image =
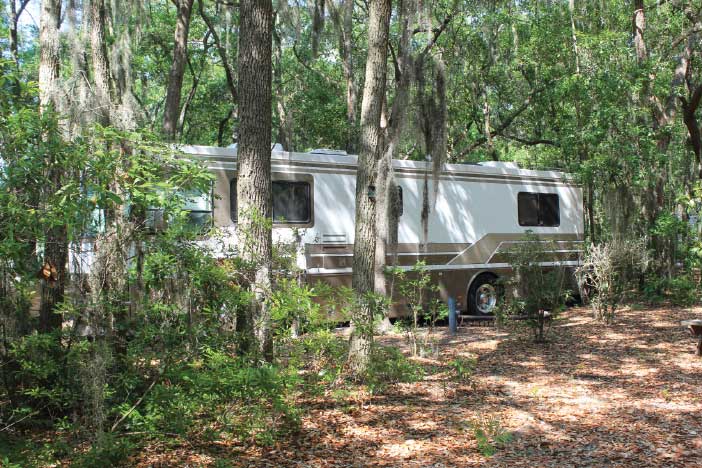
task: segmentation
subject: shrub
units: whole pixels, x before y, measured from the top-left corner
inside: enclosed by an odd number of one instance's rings
[[[173,433],[186,435],[197,420],[199,427],[214,424],[240,438],[269,443],[279,434],[296,428],[298,421],[297,408],[292,404],[291,391],[295,386],[297,377],[270,365],[254,366],[250,361],[206,348],[201,359],[179,365],[166,370],[160,379],[146,395],[141,406],[130,411],[130,405],[121,405],[120,413],[127,415],[125,426],[131,430],[144,431],[156,434],[163,433]]]
[[[430,341],[437,322],[448,317],[448,307],[438,300],[438,285],[432,282],[431,276],[424,261],[418,261],[409,272],[398,268],[390,270],[397,282],[397,286],[402,298],[411,312],[411,316],[399,319],[397,323],[400,328],[406,335],[410,348],[412,356],[424,355],[432,351],[437,354],[438,349],[429,349],[434,345]],[[418,339],[418,331],[420,322],[430,325],[421,343]]]
[[[569,293],[565,288],[565,281],[566,271],[556,253],[557,247],[554,242],[541,240],[532,231],[527,231],[523,239],[510,249],[508,255],[514,271],[513,277],[506,282],[512,289],[513,294],[507,296],[505,301],[506,315],[527,315],[526,323],[533,330],[535,342],[543,342],[550,323],[563,309]]]
[[[424,375],[424,371],[422,367],[406,358],[399,349],[392,347],[387,347],[374,344],[371,350],[370,360],[369,365],[363,380],[368,386],[372,393],[382,392],[388,384],[399,383],[410,383],[418,381],[422,379]]]
[[[688,275],[682,275],[674,278],[658,277],[648,277],[644,285],[643,292],[646,300],[653,303],[667,301],[677,306],[689,306],[698,302],[700,297],[699,285]]]
[[[621,302],[631,293],[635,286],[635,282],[645,270],[648,260],[644,240],[615,240],[598,245],[590,245],[582,265],[577,269],[576,273],[580,287],[585,293],[590,301],[596,319],[611,323]]]
[[[459,382],[466,383],[470,382],[474,373],[477,363],[477,359],[473,357],[468,358],[458,357],[448,362],[448,363],[453,379]]]
[[[512,433],[503,428],[499,420],[490,418],[484,418],[472,421],[470,425],[477,443],[478,449],[483,456],[489,457],[494,455],[498,450],[514,439]]]

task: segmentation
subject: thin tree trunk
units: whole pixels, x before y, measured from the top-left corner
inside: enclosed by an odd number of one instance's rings
[[[16,67],[19,69],[18,34],[18,23],[21,15],[29,2],[29,0],[22,0],[19,5],[19,8],[17,7],[16,0],[10,0],[9,3],[9,47],[11,55]]]
[[[347,122],[347,135],[346,150],[349,152],[355,152],[357,144],[356,139],[356,130],[358,91],[358,86],[354,75],[353,46],[353,12],[355,3],[354,0],[341,0],[340,5],[336,6],[331,2],[330,7],[333,21],[337,30],[339,55],[340,55],[346,84]]]
[[[168,80],[166,103],[164,111],[163,131],[166,137],[171,140],[175,140],[177,130],[183,80],[187,59],[187,45],[192,8],[194,0],[178,0],[177,4],[178,6],[177,19],[174,37],[174,52]]]
[[[316,59],[318,55],[318,52],[320,37],[323,31],[325,16],[325,0],[314,0],[312,23],[312,41],[311,46],[312,58]]]
[[[239,72],[239,95],[240,135],[238,151],[238,173],[237,180],[239,249],[242,259],[251,263],[254,269],[253,287],[254,296],[247,319],[248,334],[251,346],[247,351],[255,352],[267,360],[272,359],[272,343],[270,309],[267,300],[270,292],[271,276],[272,236],[270,222],[272,214],[271,187],[271,135],[272,117],[271,113],[272,45],[272,0],[241,0],[240,7]]]
[[[90,38],[93,75],[97,105],[97,118],[99,123],[104,126],[110,123],[112,112],[114,95],[106,44],[105,33],[105,11],[104,0],[91,0],[89,8]]]
[[[41,113],[59,110],[59,55],[60,47],[59,34],[61,10],[61,0],[43,0],[41,13],[39,37],[40,56],[39,73],[39,87],[40,107]],[[60,315],[54,313],[57,305],[63,300],[67,277],[66,267],[67,259],[67,236],[65,224],[50,228],[46,235],[44,250],[44,264],[51,273],[48,278],[43,281],[40,309],[40,329],[44,331],[56,330],[61,328],[62,320]],[[49,191],[58,192],[62,186],[62,172],[57,161],[54,160],[54,154],[49,154],[48,169]]]
[[[276,142],[281,144],[286,151],[294,151],[292,121],[291,117],[286,108],[285,96],[285,91],[283,87],[282,41],[278,33],[274,30],[273,36],[275,44],[274,52],[275,62],[273,78],[275,87],[276,107],[276,111],[278,123]]]
[[[648,54],[644,38],[645,23],[644,0],[634,0],[634,47],[638,63],[641,65],[647,58]]]
[[[225,36],[225,43],[223,47],[218,33],[211,19],[207,14],[202,0],[198,0],[198,7],[200,15],[211,33],[213,38],[224,69],[228,89],[234,103],[238,102],[237,87],[233,68],[231,65],[229,58],[228,40]]]
[[[395,70],[396,91],[384,139],[385,146],[378,167],[376,178],[376,239],[374,265],[375,292],[380,296],[392,298],[392,291],[388,290],[388,284],[386,272],[388,248],[392,257],[392,264],[394,264],[396,253],[397,234],[399,218],[399,198],[397,194],[398,188],[394,181],[392,161],[395,157],[400,138],[406,118],[406,108],[408,104],[412,70],[410,56],[410,16],[414,3],[410,0],[400,0],[398,10],[399,14],[398,22],[401,26],[401,33]],[[382,332],[388,331],[390,327],[390,319],[386,316],[378,330]]]
[[[487,88],[484,86],[481,94],[483,99],[484,132],[486,140],[486,145],[488,154],[493,161],[499,161],[499,155],[495,149],[492,136],[491,123],[491,111],[489,103],[488,92]]]
[[[374,185],[378,158],[383,147],[380,123],[385,91],[387,64],[388,34],[391,11],[391,0],[371,0],[368,33],[368,55],[366,63],[365,80],[361,112],[361,137],[356,180],[356,201],[355,232],[352,286],[356,296],[356,304],[352,320],[354,327],[351,335],[348,360],[349,369],[353,375],[360,376],[367,370],[373,336],[373,316],[376,308],[374,302],[370,296],[374,291],[375,217],[375,206],[369,195],[370,186]]]

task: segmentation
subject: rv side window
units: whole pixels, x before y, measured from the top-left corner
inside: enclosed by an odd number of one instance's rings
[[[308,223],[311,221],[311,207],[310,184],[307,182],[293,181],[272,181],[273,201],[273,224]]]
[[[196,190],[187,190],[183,195],[184,204],[183,209],[187,212],[188,222],[191,226],[204,230],[212,225],[212,197],[210,192],[203,192]]]
[[[557,194],[530,193],[520,192],[518,195],[518,219],[520,226],[534,226],[555,227],[560,225],[559,198]]]
[[[293,181],[272,181],[273,220],[274,224],[301,224],[311,222],[311,186],[309,182]],[[230,215],[233,222],[237,223],[237,184],[235,178],[230,183]]]
[[[230,216],[233,223],[237,223],[238,210],[237,197],[237,179],[235,178],[230,181]]]
[[[197,190],[186,190],[178,194],[182,199],[182,204],[181,208],[186,212],[188,226],[202,232],[206,231],[212,225],[212,196],[211,191],[204,192]],[[165,211],[164,207],[152,207],[146,207],[145,214],[145,225],[148,230],[153,232],[165,229],[169,221]]]
[[[402,187],[398,185],[397,188],[397,193],[398,197],[397,202],[398,203],[397,207],[397,211],[398,217],[402,216],[403,214],[403,192]]]

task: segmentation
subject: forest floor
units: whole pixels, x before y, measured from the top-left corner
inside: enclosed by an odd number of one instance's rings
[[[631,308],[621,311],[613,325],[606,326],[593,321],[589,309],[575,308],[566,312],[553,328],[547,345],[534,344],[525,330],[499,330],[492,327],[462,327],[454,338],[443,327],[436,334],[440,344],[438,359],[419,359],[427,375],[417,383],[391,385],[378,395],[355,393],[343,398],[317,397],[301,402],[306,409],[300,433],[269,448],[252,448],[184,446],[160,457],[151,450],[141,461],[142,466],[169,466],[175,460],[192,466],[213,464],[216,458],[232,460],[223,466],[300,467],[468,467],[473,466],[576,467],[668,467],[699,466],[702,449],[702,358],[694,356],[694,343],[679,321],[702,316],[702,309],[671,309]],[[470,380],[455,379],[455,364],[471,357],[478,359]],[[406,347],[402,334],[378,338],[383,343]]]

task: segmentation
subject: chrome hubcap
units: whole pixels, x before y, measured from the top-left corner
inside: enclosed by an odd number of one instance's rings
[[[492,313],[497,303],[497,293],[495,287],[491,284],[487,283],[481,285],[476,292],[476,305],[479,312],[483,314],[487,314]]]

